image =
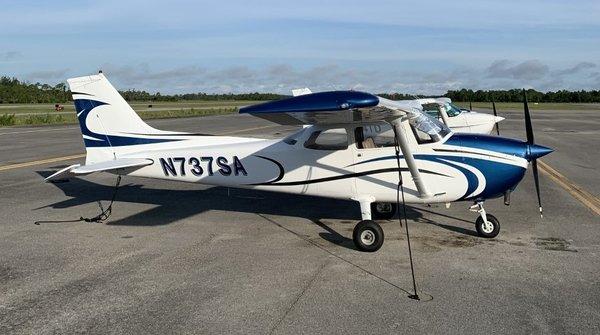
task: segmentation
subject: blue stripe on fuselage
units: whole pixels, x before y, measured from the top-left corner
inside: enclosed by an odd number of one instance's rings
[[[443,155],[432,155],[418,154],[413,157],[418,160],[425,160],[443,164],[457,169],[465,175],[468,184],[466,192],[459,200],[489,199],[502,196],[506,190],[514,189],[523,177],[525,173],[526,169],[519,166],[484,159],[467,157]],[[486,186],[482,192],[471,197],[467,198],[478,186],[478,180],[476,175],[467,169],[456,164],[451,163],[447,161],[463,163],[471,166],[480,171],[484,176],[486,180]],[[377,161],[388,160],[396,160],[396,155],[390,155],[376,158],[353,164],[354,165],[359,165]]]
[[[108,105],[108,103],[89,99],[75,99],[74,102],[75,107],[82,134],[97,139],[97,140],[88,139],[84,137],[84,143],[86,147],[110,147],[123,146],[158,143],[176,141],[180,141],[180,139],[166,139],[162,138],[158,139],[150,138],[144,138],[101,134],[93,132],[86,126],[86,120],[90,112],[95,108],[104,105]]]

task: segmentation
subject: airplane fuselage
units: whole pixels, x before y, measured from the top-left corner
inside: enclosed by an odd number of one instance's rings
[[[138,151],[125,157],[140,157],[152,159],[154,164],[127,173],[128,175],[177,181],[246,188],[347,199],[355,198],[364,194],[372,196],[379,202],[395,202],[398,179],[398,164],[394,146],[360,148],[353,136],[354,130],[352,126],[346,126],[349,139],[347,147],[330,150],[307,148],[306,142],[314,132],[320,131],[319,127],[308,127],[292,140],[256,140],[207,145],[204,137],[188,140],[178,148],[166,143],[163,151],[155,143],[150,151]],[[452,133],[441,141],[424,144],[412,143],[414,157],[418,162],[422,178],[434,196],[421,199],[404,160],[400,155],[400,168],[404,184],[405,197],[408,203],[441,203],[465,200],[477,200],[497,197],[514,188],[523,177],[527,167],[527,144],[520,141],[480,135]],[[219,137],[209,137],[212,143],[219,143]]]

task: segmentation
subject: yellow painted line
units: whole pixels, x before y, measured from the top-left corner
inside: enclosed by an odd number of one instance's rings
[[[85,154],[78,154],[74,155],[59,157],[50,158],[46,159],[27,162],[7,165],[3,166],[0,166],[0,171],[3,171],[15,169],[27,167],[52,163],[81,158],[85,157]]]
[[[574,183],[567,178],[563,175],[542,161],[538,160],[538,164],[540,168],[541,172],[547,175],[556,183],[568,192],[575,198],[587,207],[597,215],[600,215],[600,199],[590,193],[586,191],[578,185]]]

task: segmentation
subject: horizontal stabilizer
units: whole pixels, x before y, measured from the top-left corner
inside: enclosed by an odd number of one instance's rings
[[[85,175],[97,172],[107,172],[120,169],[137,168],[153,164],[153,160],[144,158],[122,158],[117,160],[106,161],[89,165],[82,165],[78,164],[72,165],[57,172],[46,178],[45,181],[47,182],[60,179],[65,179],[79,175]]]
[[[72,175],[71,171],[76,168],[82,166],[79,164],[75,164],[70,166],[69,166],[58,171],[46,178],[45,179],[46,183],[47,182],[58,180],[67,179],[71,177]]]

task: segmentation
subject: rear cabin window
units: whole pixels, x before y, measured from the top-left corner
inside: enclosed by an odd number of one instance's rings
[[[306,148],[318,150],[342,150],[347,149],[348,145],[348,136],[347,132],[345,128],[336,128],[334,129],[330,129],[319,131],[313,132],[304,145]]]

